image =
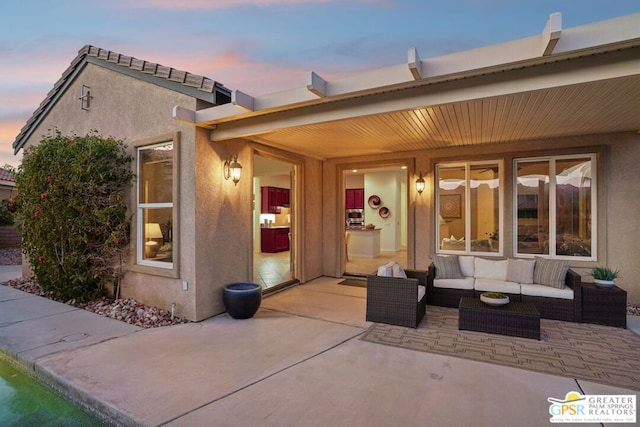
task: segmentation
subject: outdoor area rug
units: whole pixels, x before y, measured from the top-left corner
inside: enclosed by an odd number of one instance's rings
[[[345,279],[337,283],[340,285],[353,286],[358,287],[362,287],[366,288],[366,280],[352,279]]]
[[[640,391],[640,336],[630,330],[605,326],[541,319],[541,341],[530,339],[458,330],[458,310],[453,308],[427,306],[427,314],[417,329],[374,323],[362,337],[364,341],[513,367],[561,376],[607,384]]]

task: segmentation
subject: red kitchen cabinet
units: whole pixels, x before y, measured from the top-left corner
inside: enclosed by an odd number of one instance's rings
[[[277,214],[281,213],[281,207],[290,207],[290,190],[283,188],[264,186],[266,187],[261,187],[261,213],[270,213]]]
[[[354,197],[355,209],[364,209],[364,190],[365,189],[361,188],[359,189],[355,189],[354,192]]]
[[[280,200],[281,206],[285,207],[289,207],[290,205],[290,190],[282,187],[281,192],[281,196]]]
[[[363,187],[358,189],[346,189],[345,194],[345,209],[364,209],[364,191]]]
[[[261,251],[263,252],[272,253],[285,251],[289,251],[289,227],[263,227],[261,230]]]

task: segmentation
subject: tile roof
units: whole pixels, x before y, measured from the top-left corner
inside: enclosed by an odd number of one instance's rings
[[[8,170],[4,169],[5,168],[0,168],[0,181],[4,181],[15,182],[15,178],[13,173]]]
[[[88,62],[147,81],[216,105],[229,102],[231,97],[230,91],[221,84],[206,77],[122,54],[90,45],[85,45],[71,63],[26,123],[13,143],[14,153],[19,151],[39,122],[55,104],[58,98]]]

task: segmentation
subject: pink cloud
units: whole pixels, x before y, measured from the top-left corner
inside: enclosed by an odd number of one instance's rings
[[[4,119],[0,119],[0,166],[7,164],[17,166],[22,158],[22,154],[14,157],[12,144],[19,132],[26,122],[26,117],[24,120],[17,118]]]

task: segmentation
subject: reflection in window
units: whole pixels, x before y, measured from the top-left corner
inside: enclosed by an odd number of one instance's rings
[[[524,254],[549,254],[549,161],[538,162],[520,162],[517,166],[517,199],[516,203],[517,209],[517,253]]]
[[[437,170],[438,187],[437,192],[437,199],[439,216],[438,245],[440,251],[449,251],[495,253],[500,252],[500,212],[501,208],[500,191],[500,168],[497,162],[474,163],[453,165],[438,165]]]
[[[174,147],[172,141],[137,148],[138,175],[137,186],[138,240],[138,261],[147,264],[168,268],[172,268],[173,258],[173,193]]]
[[[594,156],[582,157],[559,157],[542,160],[536,159],[516,160],[517,180],[516,190],[517,222],[517,253],[522,254],[536,254],[567,257],[583,257],[592,259],[594,254],[591,235],[593,206],[595,205],[595,196],[591,191],[593,187],[592,169],[595,162]]]

